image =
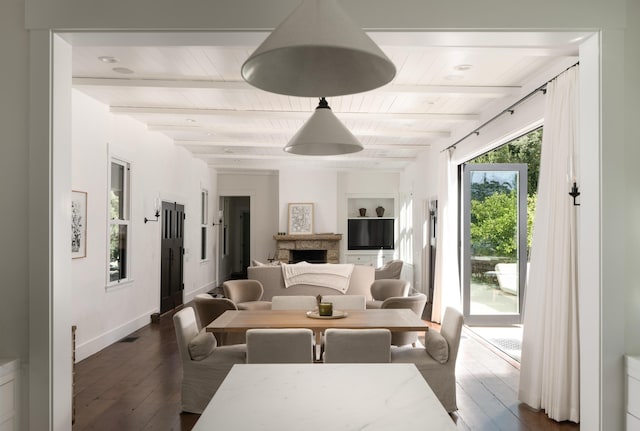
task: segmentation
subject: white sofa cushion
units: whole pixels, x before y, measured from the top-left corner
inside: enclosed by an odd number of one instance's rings
[[[281,262],[279,261],[275,261],[267,263],[264,263],[256,260],[252,260],[252,266],[258,267],[269,266],[280,266],[281,264]]]
[[[200,361],[208,357],[214,350],[217,345],[217,341],[215,337],[212,333],[208,333],[205,329],[202,329],[197,336],[192,339],[188,344],[188,348],[191,359],[195,361]]]
[[[446,340],[439,332],[431,330],[427,330],[425,334],[425,348],[427,352],[430,356],[441,364],[447,363],[449,355],[449,351],[448,344]]]

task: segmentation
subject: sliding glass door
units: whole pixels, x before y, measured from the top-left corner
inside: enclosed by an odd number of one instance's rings
[[[462,262],[463,298],[463,307],[466,323],[472,325],[500,325],[520,323],[527,268],[527,164],[465,164],[463,168],[462,212],[463,224],[463,257]]]

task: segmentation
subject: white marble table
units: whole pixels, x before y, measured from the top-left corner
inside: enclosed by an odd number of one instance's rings
[[[454,423],[413,364],[241,364],[234,366],[204,411],[193,430],[198,431],[222,430],[227,431],[321,431],[335,431],[358,430],[376,431],[435,430],[439,431],[456,430]]]

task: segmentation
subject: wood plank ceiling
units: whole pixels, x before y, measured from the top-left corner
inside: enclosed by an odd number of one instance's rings
[[[391,83],[381,88],[364,93],[327,99],[333,111],[362,143],[365,151],[346,156],[308,157],[287,154],[282,149],[316,107],[317,99],[283,96],[256,89],[243,81],[240,75],[240,66],[266,34],[255,33],[255,43],[247,43],[247,38],[227,34],[206,43],[186,40],[175,44],[166,43],[167,35],[157,38],[155,43],[128,38],[126,43],[108,34],[97,43],[77,43],[73,48],[73,87],[106,104],[113,113],[130,116],[146,125],[149,130],[162,133],[213,167],[220,168],[261,169],[300,164],[347,169],[367,169],[402,170],[428,148],[441,148],[477,127],[486,119],[518,100],[552,70],[564,67],[577,59],[578,44],[585,35],[566,32],[553,34],[523,33],[486,34],[431,33],[417,41],[409,34],[371,34],[397,67],[397,75]]]

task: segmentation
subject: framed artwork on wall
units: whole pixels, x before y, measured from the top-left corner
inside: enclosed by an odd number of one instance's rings
[[[86,245],[87,197],[87,192],[77,191],[73,190],[71,198],[71,226],[72,230],[71,239],[71,250],[72,258],[82,258],[86,257]]]
[[[290,235],[303,234],[313,234],[313,222],[314,212],[313,203],[288,203],[288,232]]]

